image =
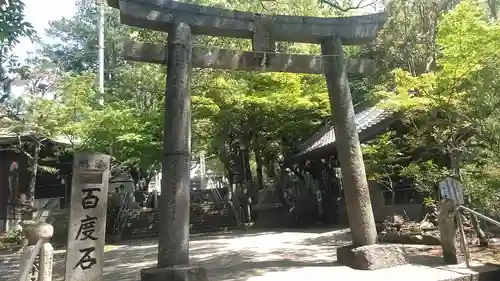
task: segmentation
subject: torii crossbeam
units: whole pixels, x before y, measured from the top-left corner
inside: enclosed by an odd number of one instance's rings
[[[192,47],[192,66],[196,68],[228,69],[235,70],[278,72],[320,74],[324,73],[324,64],[322,56],[294,54],[268,53],[245,52],[226,49],[217,49],[206,47]],[[127,60],[132,61],[146,62],[158,64],[167,64],[168,60],[168,46],[150,43],[143,43],[132,41],[126,41],[123,45],[122,57]],[[367,59],[347,59],[346,65],[348,73],[368,75],[373,74],[376,70],[374,61]],[[261,60],[263,55],[267,56],[264,64]]]
[[[373,62],[362,60],[345,60],[342,46],[368,43],[374,39],[387,18],[385,13],[339,18],[328,18],[259,14],[178,2],[170,0],[107,0],[109,5],[120,10],[120,18],[122,23],[132,26],[154,30],[168,32],[167,46],[129,42],[124,44],[124,57],[131,60],[168,64],[165,103],[164,152],[162,177],[158,268],[140,271],[142,280],[207,280],[202,270],[189,265],[189,174],[191,129],[190,76],[192,67],[203,67],[223,69],[294,72],[299,73],[322,73],[326,76],[332,112],[332,120],[335,126],[346,204],[354,246],[376,244],[376,232],[360,145],[355,123],[355,116],[347,77],[347,73],[371,73],[374,69]],[[229,50],[212,50],[208,48],[192,47],[191,34],[252,39],[253,52],[241,52]],[[322,56],[275,54],[276,41],[313,43],[321,44]]]
[[[273,16],[198,5],[167,0],[107,0],[110,6],[120,9],[121,22],[127,25],[159,31],[169,32],[172,24],[183,22],[189,25],[193,34],[237,38],[252,38],[258,30],[272,35],[274,41],[313,43],[320,44],[326,37],[339,37],[344,45],[356,45],[372,42],[380,29],[387,19],[387,13],[379,13],[361,16],[338,18],[326,18],[299,16],[273,15]]]

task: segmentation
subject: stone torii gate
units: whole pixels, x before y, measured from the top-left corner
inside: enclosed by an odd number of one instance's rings
[[[387,18],[386,13],[340,18],[326,18],[259,14],[178,2],[170,0],[107,0],[109,6],[120,9],[120,20],[124,24],[168,33],[168,47],[152,44],[125,42],[123,55],[126,59],[155,63],[168,63],[165,102],[164,147],[159,241],[158,268],[144,270],[140,273],[142,280],[198,280],[204,278],[203,270],[189,266],[189,174],[191,130],[191,110],[190,77],[192,67],[304,73],[325,73],[332,112],[332,120],[336,130],[337,144],[345,189],[346,204],[353,242],[351,248],[375,244],[377,237],[359,141],[354,118],[355,116],[346,72],[365,73],[374,70],[373,62],[364,60],[344,60],[343,45],[354,45],[367,43],[373,40]],[[253,52],[242,52],[222,49],[215,51],[209,48],[192,47],[191,34],[252,39]],[[321,44],[322,56],[278,54],[274,52],[276,41],[312,43]]]

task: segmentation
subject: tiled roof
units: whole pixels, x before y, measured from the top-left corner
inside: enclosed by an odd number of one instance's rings
[[[361,111],[356,114],[355,118],[358,134],[384,121],[393,116],[394,112],[374,106]],[[303,155],[335,143],[336,138],[333,126],[329,124],[318,133],[305,142],[300,153],[295,156]]]
[[[17,142],[18,137],[28,137],[34,135],[29,131],[25,131],[19,134],[13,132],[9,126],[14,122],[6,117],[2,117],[4,118],[0,118],[0,144],[7,144]],[[58,137],[48,138],[53,142],[58,144],[67,145],[71,145],[72,143],[68,137],[64,136],[56,136]],[[79,140],[74,140],[72,141],[78,143]],[[1,114],[1,109],[0,112]]]
[[[28,133],[23,133],[19,135],[15,133],[11,132],[7,131],[9,130],[0,129],[0,144],[8,144],[12,143],[17,142],[19,136],[20,137],[27,137],[31,135]],[[57,136],[59,137],[50,138],[50,140],[58,144],[66,145],[70,145],[72,144],[69,140],[69,139],[63,136]]]

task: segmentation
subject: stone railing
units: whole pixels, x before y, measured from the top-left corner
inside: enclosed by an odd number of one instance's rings
[[[54,234],[54,230],[53,226],[45,222],[40,222],[30,221],[22,224],[24,234],[29,243],[24,248],[21,255],[20,273],[20,277],[19,281],[37,280],[40,281],[52,281],[53,257],[53,247],[49,241]],[[38,263],[36,260],[37,256],[39,256]]]
[[[461,262],[465,262],[466,266],[471,267],[469,262],[470,256],[467,240],[462,221],[463,211],[467,212],[497,226],[500,226],[500,222],[466,207],[460,204],[458,206],[454,200],[444,199],[439,203],[439,213],[438,220],[443,254],[444,262],[447,264],[457,264]],[[459,234],[459,238],[458,244],[456,237],[457,229]]]

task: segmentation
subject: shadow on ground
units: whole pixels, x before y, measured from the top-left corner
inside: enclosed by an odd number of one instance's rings
[[[258,231],[252,230],[246,231],[240,230],[224,233],[192,235],[190,243],[191,263],[207,269],[210,280],[244,281],[251,277],[260,276],[272,272],[281,272],[296,268],[313,267],[328,267],[335,266],[335,246],[343,244],[347,244],[350,238],[347,230],[321,230]],[[123,242],[121,248],[105,253],[104,280],[136,281],[140,280],[140,269],[156,266],[157,254],[157,239],[142,239]],[[60,260],[55,263],[54,281],[63,281],[63,262]]]
[[[261,276],[269,279],[275,272],[287,272],[293,276],[297,270],[311,270],[315,268],[322,272],[327,272],[327,268],[339,268],[340,272],[345,271],[336,265],[336,248],[350,243],[351,238],[349,229],[313,229],[311,230],[268,230],[264,231],[250,230],[239,230],[223,233],[193,235],[190,242],[191,264],[207,268],[210,280],[245,281]],[[104,280],[140,281],[140,269],[155,267],[157,258],[157,238],[134,240],[121,243],[121,247],[105,253]],[[410,254],[410,261],[414,264],[430,266],[438,266],[442,264],[441,256],[420,255],[416,252]],[[54,274],[54,281],[63,281],[64,269],[64,255],[59,255],[55,257]],[[7,281],[18,280],[17,276],[8,277]],[[2,264],[0,264],[0,271],[2,271]],[[4,280],[1,275],[0,280]]]

